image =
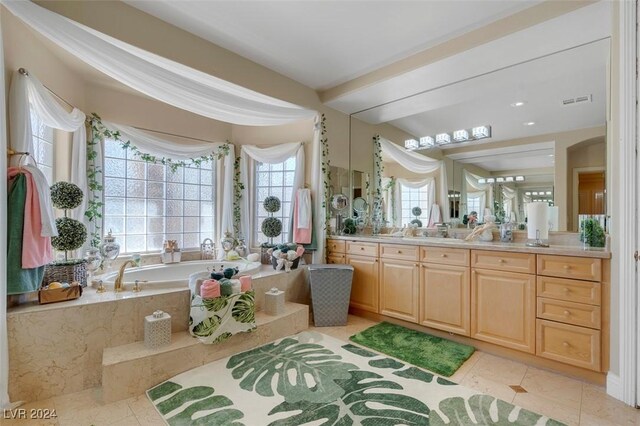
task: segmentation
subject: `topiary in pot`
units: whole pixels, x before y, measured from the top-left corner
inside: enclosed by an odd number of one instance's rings
[[[50,187],[51,199],[54,207],[63,210],[73,209],[77,207],[82,203],[83,197],[83,192],[77,185],[67,182],[57,182]]]
[[[280,210],[281,204],[280,200],[277,197],[273,196],[269,196],[264,199],[263,204],[264,207],[266,211],[270,213],[274,213]]]
[[[267,217],[262,223],[261,227],[262,233],[266,236],[270,238],[274,238],[280,235],[282,231],[282,222],[278,218],[272,217]]]

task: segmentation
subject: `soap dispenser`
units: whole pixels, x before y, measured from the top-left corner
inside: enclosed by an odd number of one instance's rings
[[[181,252],[179,248],[176,240],[168,240],[164,242],[163,249],[161,253],[161,260],[163,264],[179,263],[181,260]]]

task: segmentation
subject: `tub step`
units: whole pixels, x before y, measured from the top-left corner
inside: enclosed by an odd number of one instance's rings
[[[307,329],[309,324],[309,306],[301,304],[286,302],[285,311],[281,316],[270,316],[261,311],[256,313],[257,328],[254,332],[237,334],[220,343],[210,345],[202,344],[190,335],[188,331],[173,333],[171,344],[156,350],[147,349],[142,341],[104,349],[102,365],[102,385],[104,402],[108,403],[138,395],[150,388],[178,374],[202,365]]]

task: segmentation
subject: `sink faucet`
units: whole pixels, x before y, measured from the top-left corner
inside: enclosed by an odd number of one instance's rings
[[[124,290],[124,287],[122,281],[124,272],[127,266],[130,265],[135,267],[137,264],[135,261],[131,260],[126,260],[120,267],[117,276],[115,280],[114,288],[115,292],[120,292]]]

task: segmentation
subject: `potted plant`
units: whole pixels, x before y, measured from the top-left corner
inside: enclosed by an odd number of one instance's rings
[[[64,216],[55,220],[58,233],[58,237],[52,237],[51,242],[53,248],[59,251],[64,251],[64,260],[55,261],[45,266],[44,281],[45,285],[52,282],[68,283],[79,282],[84,288],[86,285],[86,261],[82,259],[69,259],[69,251],[77,250],[82,247],[87,238],[87,230],[84,224],[77,220],[67,217],[68,210],[78,207],[83,201],[83,192],[77,185],[67,182],[58,182],[51,186],[51,198],[54,207],[64,211]]]

